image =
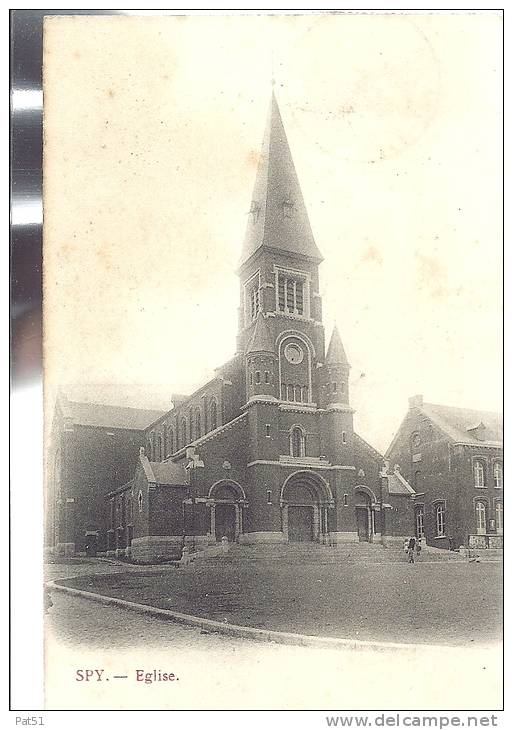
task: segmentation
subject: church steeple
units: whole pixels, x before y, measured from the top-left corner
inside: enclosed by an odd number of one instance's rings
[[[244,264],[256,251],[263,247],[306,257],[309,260],[319,263],[322,257],[314,239],[276,98],[273,89],[265,134],[256,178],[240,264]]]

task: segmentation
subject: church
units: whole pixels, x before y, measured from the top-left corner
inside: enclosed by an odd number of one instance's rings
[[[315,241],[277,102],[273,92],[238,270],[240,285],[239,320],[234,357],[216,370],[213,378],[189,396],[171,396],[174,408],[160,415],[144,428],[130,479],[104,493],[105,512],[101,524],[83,526],[99,551],[143,562],[179,558],[185,546],[194,551],[225,539],[242,544],[310,542],[333,545],[365,541],[386,544],[400,542],[411,533],[414,520],[414,491],[397,469],[389,471],[382,456],[354,431],[349,388],[350,363],[337,328],[326,343],[319,286],[319,267],[323,259]],[[67,532],[68,548],[84,538]],[[77,511],[80,489],[71,496]]]

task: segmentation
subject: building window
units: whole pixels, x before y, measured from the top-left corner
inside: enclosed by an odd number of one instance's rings
[[[158,438],[159,448],[159,460],[162,461],[164,457],[164,443],[162,434],[159,434],[159,440]]]
[[[289,402],[293,402],[294,398],[294,389],[293,385],[289,384],[287,386],[287,399]]]
[[[153,432],[151,432],[149,437],[148,448],[148,457],[150,461],[153,461],[155,457],[154,448],[154,436]]]
[[[195,419],[196,437],[198,438],[202,435],[201,422],[201,412],[200,408],[196,408],[195,415]]]
[[[348,505],[348,494],[344,494],[343,497],[343,505],[347,507]]]
[[[487,530],[487,525],[486,504],[482,501],[477,501],[475,505],[476,521],[476,530],[478,535],[482,535],[486,534]]]
[[[419,539],[424,538],[425,534],[424,531],[424,506],[417,506],[415,509],[415,525],[416,537]]]
[[[253,375],[251,372],[249,375],[249,385],[252,386],[253,384]]]
[[[345,386],[343,382],[340,385],[340,391],[343,395],[344,391]]]
[[[266,437],[270,438],[270,424],[266,424],[265,427],[265,433]]]
[[[337,392],[337,383],[335,382],[333,383],[332,384],[332,392],[335,393]]]
[[[255,374],[255,384],[258,385],[261,383],[261,375],[260,371],[256,371]]]
[[[168,427],[165,423],[163,430],[163,456],[165,459],[168,455],[169,444],[168,443]]]
[[[494,487],[502,489],[503,487],[503,470],[501,462],[495,462],[493,467],[493,471]]]
[[[412,445],[415,449],[419,447],[421,443],[421,439],[420,434],[416,432],[411,436]]]
[[[445,537],[446,521],[446,511],[445,504],[440,503],[435,506],[435,512],[436,534],[437,537]]]
[[[267,490],[267,504],[272,504],[272,494],[271,490]]]
[[[485,472],[484,463],[480,460],[476,460],[474,463],[474,481],[475,487],[485,487]]]
[[[278,277],[278,309],[280,312],[296,314],[302,316],[304,313],[304,280],[287,275],[280,274]]]
[[[168,438],[168,453],[170,454],[174,453],[174,432],[173,428],[169,427]]]
[[[309,402],[309,391],[307,386],[302,386],[301,391],[301,400],[304,404]]]
[[[347,435],[345,431],[342,431],[342,443],[347,443]]]
[[[138,498],[138,504],[139,512],[142,512],[143,508],[143,498],[142,491],[139,491]]]
[[[502,534],[503,532],[503,503],[499,501],[495,504],[495,509],[496,527],[497,533]]]
[[[250,314],[251,320],[255,320],[258,314],[260,307],[260,301],[259,288],[257,283],[250,291]]]
[[[305,457],[305,436],[303,430],[298,426],[296,426],[291,429],[290,434],[290,453],[292,457]]]
[[[181,447],[185,446],[187,442],[187,421],[185,417],[183,417],[181,421]]]
[[[301,402],[301,387],[297,385],[295,386],[294,387],[294,401],[297,402]]]
[[[218,424],[217,417],[217,402],[215,398],[212,398],[210,405],[210,429],[212,430],[216,429]]]
[[[128,522],[131,523],[133,519],[133,512],[132,499],[128,498],[127,502],[127,506]]]
[[[269,371],[265,371],[264,378],[265,383],[268,384],[270,383],[270,373]]]

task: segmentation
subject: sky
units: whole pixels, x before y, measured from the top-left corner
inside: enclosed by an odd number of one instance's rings
[[[317,245],[325,258],[320,270],[326,336],[337,322],[352,367],[350,385],[356,430],[374,446],[384,452],[406,411],[408,397],[421,392],[427,402],[500,411],[502,394],[502,109],[502,20],[498,14],[339,14],[291,16],[53,17],[46,20],[44,66],[45,157],[44,222],[44,328],[45,384],[48,395],[63,386],[107,401],[168,408],[172,392],[193,392],[234,354],[238,303],[237,262],[240,254],[271,91],[272,78]]]

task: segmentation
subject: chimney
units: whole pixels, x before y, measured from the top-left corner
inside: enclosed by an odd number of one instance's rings
[[[423,405],[423,395],[416,395],[414,396],[409,398],[409,406],[410,408],[414,408],[416,407],[421,408]]]

